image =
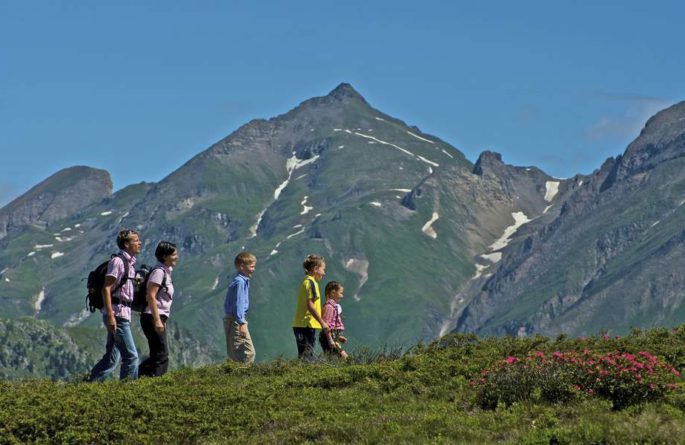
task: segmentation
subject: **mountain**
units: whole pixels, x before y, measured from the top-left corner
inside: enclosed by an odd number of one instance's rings
[[[609,159],[593,175],[576,177],[560,182],[566,192],[558,196],[547,213],[525,225],[502,251],[502,259],[490,274],[466,284],[461,293],[463,304],[452,312],[456,330],[493,334],[531,335],[535,333],[585,335],[606,329],[623,334],[632,327],[672,326],[685,321],[685,276],[681,273],[685,241],[685,101],[659,113],[649,120],[637,139],[630,144],[623,155]]]
[[[0,239],[5,238],[12,230],[18,230],[27,225],[37,225],[46,228],[52,223],[60,220],[90,205],[99,202],[112,194],[112,183],[109,173],[103,170],[80,166],[69,168],[59,171],[4,207],[0,211]]]
[[[497,153],[483,152],[474,165],[456,148],[372,107],[351,85],[341,84],[327,95],[307,100],[283,115],[266,120],[253,120],[208,148],[157,183],[140,183],[71,209],[47,224],[15,223],[0,244],[0,318],[30,317],[45,320],[58,329],[81,329],[77,342],[87,348],[85,338],[105,339],[100,317],[85,310],[83,276],[116,250],[115,237],[120,228],[138,229],[144,244],[139,260],[150,264],[157,241],[166,239],[179,245],[181,257],[174,273],[176,293],[171,319],[177,328],[174,364],[196,364],[225,359],[225,344],[221,322],[224,293],[234,272],[233,257],[245,248],[259,258],[251,286],[250,327],[259,360],[296,355],[290,325],[305,254],[318,253],[327,257],[327,280],[345,283],[344,315],[352,346],[409,346],[456,329],[488,333],[518,333],[551,332],[562,326],[572,332],[600,327],[624,328],[624,319],[593,315],[599,301],[610,301],[623,285],[617,279],[635,278],[645,261],[658,268],[652,247],[670,242],[674,256],[678,248],[676,221],[679,184],[678,147],[682,140],[676,111],[671,117],[656,115],[624,156],[609,160],[595,173],[566,180],[555,179],[537,168],[508,166]],[[658,323],[685,318],[676,308],[669,319],[645,316],[643,322]],[[580,299],[578,292],[593,289],[598,291]],[[643,237],[648,233],[661,233],[658,238]],[[32,201],[28,193],[16,201]],[[582,307],[578,314],[569,308]]]

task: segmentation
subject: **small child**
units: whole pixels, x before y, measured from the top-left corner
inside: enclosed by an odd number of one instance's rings
[[[320,333],[319,339],[321,346],[325,353],[333,354],[334,353],[344,359],[348,359],[348,355],[342,348],[341,343],[347,343],[347,338],[342,335],[345,329],[342,319],[342,309],[340,302],[344,295],[344,288],[342,284],[336,281],[330,281],[325,288],[326,302],[323,308],[323,320],[328,324],[329,329]]]
[[[314,351],[316,335],[315,329],[322,329],[324,332],[328,330],[328,326],[321,316],[321,303],[320,292],[318,282],[324,277],[326,265],[323,257],[319,255],[308,255],[303,264],[305,276],[298,290],[296,310],[294,316],[292,326],[296,341],[298,352],[298,358],[306,361],[310,361],[314,360]]]
[[[249,307],[249,293],[250,279],[256,267],[256,257],[248,252],[241,252],[236,257],[234,262],[237,273],[229,286],[224,303],[224,328],[226,339],[228,356],[230,360],[250,364],[254,362],[256,354],[248,328],[246,317]]]

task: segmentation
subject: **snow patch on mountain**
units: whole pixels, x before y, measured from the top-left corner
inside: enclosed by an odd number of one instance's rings
[[[420,140],[430,143],[430,144],[434,144],[434,142],[432,141],[417,135],[409,131],[407,131],[408,134]]]
[[[71,315],[68,321],[63,324],[64,327],[73,327],[78,325],[88,318],[91,313],[88,308],[85,308],[78,313]]]
[[[434,229],[433,230],[432,224],[439,219],[439,215],[437,212],[433,212],[430,220],[426,222],[422,228],[422,232],[434,239],[438,238],[437,237],[437,234]]]
[[[355,274],[359,277],[359,283],[356,291],[353,297],[355,301],[360,301],[359,293],[361,289],[368,280],[368,275],[369,261],[365,259],[357,258],[350,258],[343,261],[343,267],[347,270]]]
[[[493,251],[497,251],[502,249],[508,245],[511,240],[511,238],[518,229],[523,225],[530,221],[530,219],[522,211],[512,213],[512,217],[514,218],[514,224],[506,228],[502,236],[489,247]]]
[[[314,156],[311,158],[303,160],[297,158],[295,152],[293,152],[292,156],[286,160],[286,170],[288,174],[287,178],[274,192],[274,200],[278,199],[281,193],[286,187],[289,183],[291,178],[294,171],[302,167],[312,163],[319,159],[319,155]]]
[[[282,243],[283,242],[278,242],[272,251],[271,250],[270,256],[276,255],[278,252],[277,248],[278,249]]]
[[[305,229],[304,227],[299,230],[299,231],[294,233],[287,236],[287,239],[290,239],[303,233],[304,233]]]
[[[319,155],[314,156],[311,158],[304,160],[297,158],[295,152],[293,152],[291,157],[286,160],[286,170],[288,175],[286,180],[275,189],[273,201],[278,200],[283,190],[287,187],[291,180],[293,173],[298,169],[307,165],[315,162],[319,159]],[[250,238],[257,236],[257,230],[268,208],[268,206],[258,213],[256,217],[257,221],[249,228]],[[302,214],[305,214],[313,208],[305,205],[307,197],[305,197],[305,201],[303,201],[304,210]],[[306,173],[296,178],[296,180],[303,178],[306,174]],[[335,131],[339,131],[337,128]]]
[[[514,219],[514,224],[506,228],[502,236],[489,247],[490,252],[481,254],[478,257],[492,264],[485,265],[475,262],[476,272],[470,280],[475,280],[483,276],[486,269],[495,264],[501,261],[502,257],[500,250],[507,246],[515,232],[524,224],[530,221],[526,215],[522,212],[515,212],[511,214]]]
[[[485,265],[477,263],[475,263],[476,271],[474,275],[471,279],[471,280],[475,280],[479,278],[484,275],[483,272],[491,266],[489,265]]]
[[[274,200],[277,200],[283,190],[288,185],[290,178],[290,176],[287,177],[289,178],[285,180],[282,184],[278,186],[274,192]]]
[[[299,214],[304,215],[306,214],[313,209],[313,207],[312,206],[308,206],[306,205],[307,203],[308,196],[305,196],[301,204],[303,207],[303,211]]]
[[[257,215],[257,219],[256,223],[249,228],[250,235],[249,238],[253,238],[257,236],[257,230],[261,222],[266,211],[266,209],[264,209]]]
[[[493,253],[479,255],[481,256],[480,257],[489,261],[493,263],[497,263],[501,260],[502,256],[502,252],[491,252]]]
[[[63,254],[65,253],[56,251],[51,254],[51,259],[55,259],[60,257],[65,255]]]
[[[515,232],[523,225],[531,220],[522,212],[513,212],[514,224],[506,228],[502,236],[489,247],[490,252],[479,255],[478,258],[487,261],[492,264],[483,264],[475,262],[476,271],[471,280],[471,281],[492,275],[486,272],[491,266],[501,261],[502,257],[500,250],[507,246]],[[451,298],[450,307],[450,315],[443,320],[439,333],[439,337],[445,335],[454,329],[455,321],[455,316],[462,307],[466,301],[461,292]]]
[[[390,146],[399,150],[406,154],[414,157],[432,166],[439,167],[439,164],[429,160],[397,145],[386,141],[384,141],[372,136],[357,132],[351,134],[353,134],[361,137],[366,138],[381,144]]]
[[[551,202],[556,195],[558,194],[560,182],[556,181],[546,181],[545,186],[546,184],[546,190],[544,198],[546,202]]]
[[[36,299],[34,303],[34,317],[38,315],[42,309],[42,305],[45,300],[45,287],[43,287],[39,294],[35,297]]]

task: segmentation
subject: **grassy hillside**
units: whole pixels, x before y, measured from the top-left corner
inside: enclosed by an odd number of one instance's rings
[[[685,384],[673,373],[660,374],[660,381],[641,386],[616,374],[612,394],[599,391],[567,392],[569,381],[550,379],[544,380],[557,388],[539,386],[540,380],[511,380],[497,389],[498,377],[510,375],[499,371],[520,359],[521,364],[540,356],[556,357],[565,354],[610,354],[650,358],[655,363],[668,363],[681,371],[685,366],[685,326],[672,330],[635,331],[625,338],[611,338],[601,335],[585,339],[550,339],[478,338],[472,335],[453,335],[403,354],[357,351],[349,363],[325,361],[309,365],[280,360],[247,368],[229,364],[173,372],[161,378],[100,384],[60,383],[38,380],[0,383],[0,443],[224,443],[236,441],[250,443],[581,443],[679,443],[685,435]],[[633,399],[630,404],[616,405],[618,394],[639,393],[646,388],[643,399]],[[481,379],[500,392],[484,391]],[[669,389],[655,393],[657,386]],[[512,388],[518,391],[512,399]],[[644,379],[651,378],[645,370]]]

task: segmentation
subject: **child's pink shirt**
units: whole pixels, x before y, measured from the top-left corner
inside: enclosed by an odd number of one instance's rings
[[[341,319],[339,306],[334,299],[328,299],[327,300],[322,311],[324,313],[323,317],[324,321],[329,325],[329,329],[336,330],[345,330],[344,325]]]

